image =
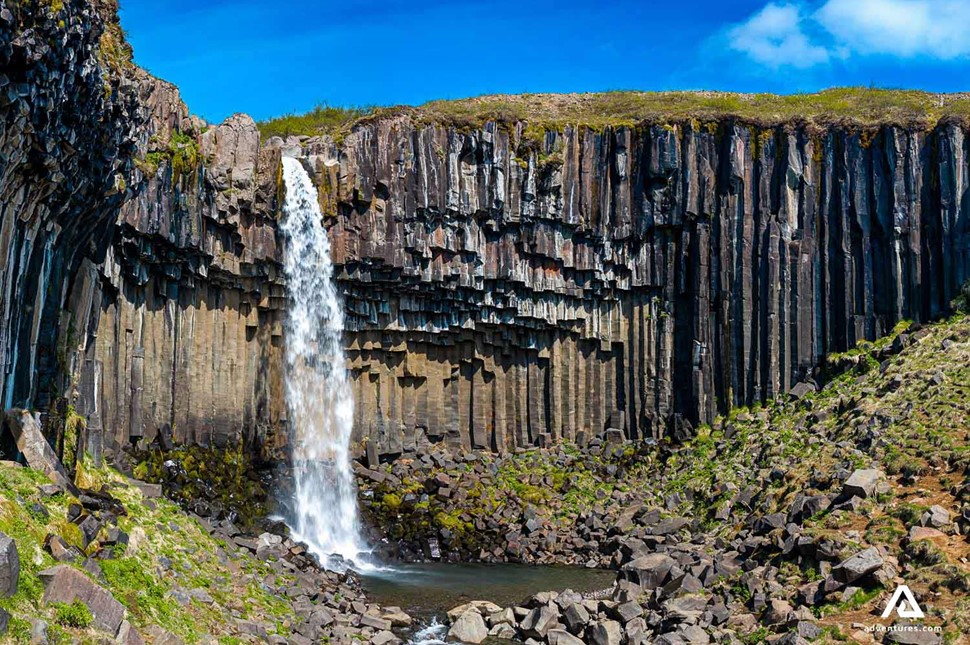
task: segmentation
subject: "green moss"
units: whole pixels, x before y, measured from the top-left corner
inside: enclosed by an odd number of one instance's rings
[[[182,177],[190,177],[194,175],[201,162],[201,155],[198,143],[195,138],[177,131],[173,131],[167,146],[162,149],[157,149],[147,152],[143,158],[136,161],[136,165],[143,174],[150,176],[155,175],[160,168],[167,165],[171,168],[173,183],[177,183]],[[157,141],[153,141],[153,145],[157,145]]]
[[[85,604],[80,599],[76,599],[70,604],[56,602],[51,604],[55,622],[62,626],[84,629],[90,627],[93,621],[93,616],[91,612]]]

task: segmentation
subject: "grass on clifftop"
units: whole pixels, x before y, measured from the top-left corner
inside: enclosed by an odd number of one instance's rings
[[[263,140],[276,136],[284,138],[290,136],[314,136],[326,134],[334,134],[358,119],[373,112],[374,108],[356,107],[336,107],[325,104],[321,104],[305,114],[289,114],[257,123]]]
[[[599,127],[607,125],[632,125],[643,122],[658,123],[679,122],[692,119],[710,121],[731,117],[748,122],[768,125],[796,121],[824,124],[845,121],[863,125],[891,124],[910,125],[931,125],[945,117],[970,117],[970,96],[961,94],[940,95],[920,91],[867,88],[833,88],[816,93],[787,95],[714,92],[653,92],[621,91],[581,94],[538,94],[486,96],[456,101],[434,101],[417,108],[420,118],[433,121],[471,123],[493,119],[508,122],[525,121],[550,127],[561,127],[566,124]]]
[[[924,128],[931,127],[943,119],[970,120],[970,94],[937,94],[913,90],[849,87],[829,89],[815,93],[786,95],[715,92],[660,92],[618,91],[578,94],[544,94],[490,95],[458,100],[436,100],[417,107],[404,106],[377,108],[339,108],[320,106],[305,115],[288,115],[260,123],[262,136],[317,135],[349,130],[354,124],[402,115],[409,115],[419,124],[440,124],[463,129],[478,128],[490,120],[508,125],[526,123],[535,128],[558,130],[568,125],[601,129],[608,125],[664,124],[695,120],[710,122],[730,118],[766,126],[789,122],[802,122],[820,125],[839,123],[870,127],[885,124]]]

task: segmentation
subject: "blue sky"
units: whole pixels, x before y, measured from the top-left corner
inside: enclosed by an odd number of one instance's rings
[[[618,1],[536,0],[389,0],[122,0],[122,22],[135,49],[136,61],[157,75],[177,84],[192,111],[214,122],[238,111],[261,119],[289,112],[303,112],[324,101],[333,105],[395,105],[495,93],[697,89],[791,93],[841,85],[871,85],[945,91],[966,91],[970,74],[970,0],[738,0]]]

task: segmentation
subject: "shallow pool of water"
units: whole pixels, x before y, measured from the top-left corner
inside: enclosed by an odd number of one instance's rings
[[[443,617],[449,609],[471,600],[488,600],[503,607],[516,604],[541,591],[572,589],[580,593],[599,591],[611,587],[615,578],[615,572],[574,567],[534,566],[511,564],[465,564],[421,563],[417,564],[396,564],[383,571],[361,574],[361,580],[368,599],[384,606],[397,606],[427,625],[433,616]]]
[[[378,571],[360,573],[362,584],[369,600],[385,606],[399,606],[416,620],[413,629],[405,635],[412,645],[448,645],[445,618],[448,610],[471,600],[487,600],[503,607],[518,604],[534,594],[543,591],[571,589],[580,593],[595,592],[610,588],[615,578],[614,571],[555,566],[533,566],[513,564],[456,564],[436,563],[402,564],[392,565]]]

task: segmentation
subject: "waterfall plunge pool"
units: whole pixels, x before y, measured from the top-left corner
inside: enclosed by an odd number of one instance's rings
[[[398,606],[421,623],[430,624],[437,618],[442,623],[448,610],[472,600],[487,600],[503,607],[516,605],[537,592],[571,590],[584,594],[611,588],[617,572],[609,570],[561,566],[535,566],[516,564],[431,563],[396,563],[390,567],[377,572],[361,572],[360,577],[367,598],[383,606]]]

